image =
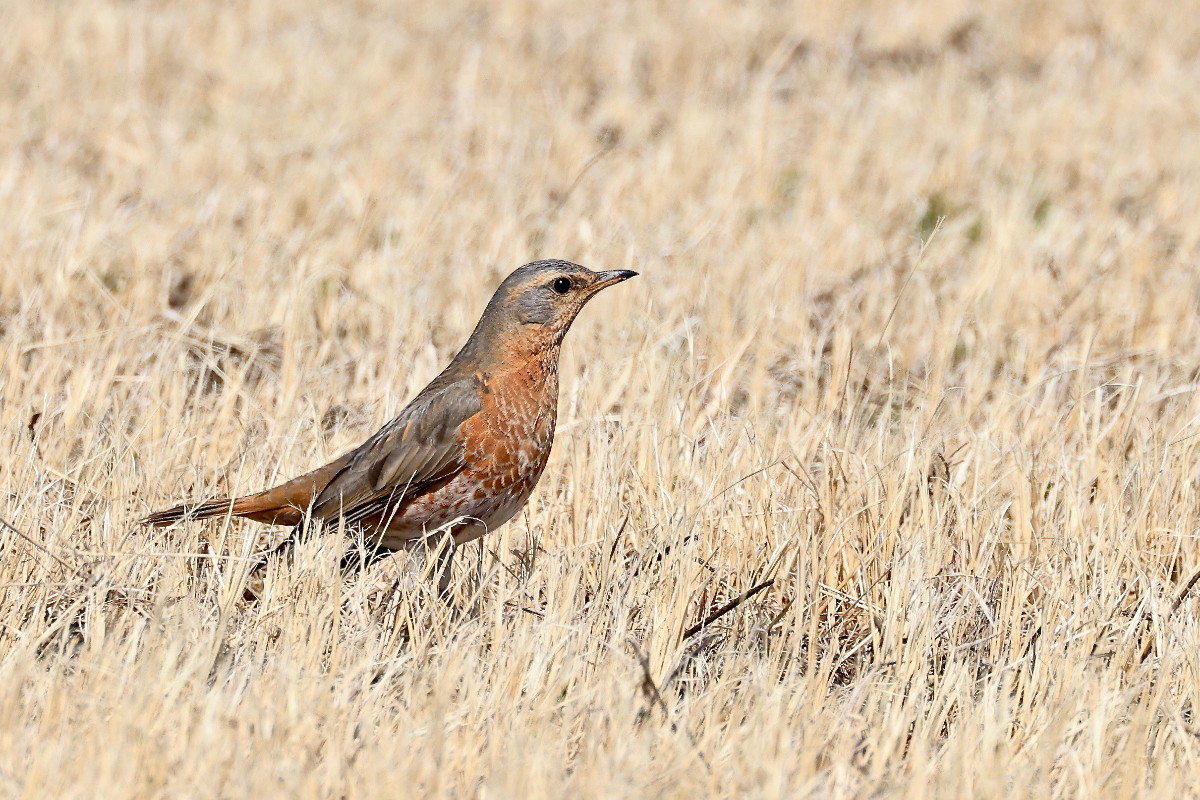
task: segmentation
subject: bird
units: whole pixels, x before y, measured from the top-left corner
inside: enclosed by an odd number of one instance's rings
[[[554,439],[557,416],[560,350],[566,333],[586,303],[604,289],[638,275],[632,270],[594,271],[567,261],[554,259],[529,262],[509,274],[496,289],[469,338],[447,366],[392,419],[359,446],[327,464],[257,494],[182,504],[147,516],[142,524],[165,527],[181,521],[230,516],[294,528],[283,542],[260,559],[250,574],[261,573],[270,555],[287,550],[311,533],[337,531],[367,546],[342,556],[343,573],[361,569],[392,553],[438,542],[438,593],[447,597],[454,549],[501,527],[525,505],[546,467]],[[257,589],[246,589],[247,599],[259,596],[261,580]]]

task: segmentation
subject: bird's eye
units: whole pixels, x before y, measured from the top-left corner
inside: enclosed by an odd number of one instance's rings
[[[570,279],[565,277],[559,277],[552,282],[551,287],[554,292],[560,295],[564,295],[568,293],[572,287],[572,283]]]

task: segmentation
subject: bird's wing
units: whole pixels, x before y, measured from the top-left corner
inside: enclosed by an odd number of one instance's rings
[[[340,513],[351,523],[384,506],[397,504],[429,484],[451,477],[462,467],[464,446],[459,429],[462,423],[481,411],[481,385],[477,378],[472,377],[429,387],[419,395],[394,419],[354,451],[348,463],[324,488],[317,497],[312,508],[315,518],[336,519]]]

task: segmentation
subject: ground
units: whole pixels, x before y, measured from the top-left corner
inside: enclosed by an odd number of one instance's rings
[[[0,10],[0,790],[5,796],[956,797],[1183,796],[1200,766],[1197,500],[1200,457],[1200,5],[1143,3],[745,2],[189,2],[5,3]],[[525,261],[552,257],[643,274],[588,306],[565,343],[560,431],[553,460],[525,513],[458,556],[453,605],[337,579],[334,549],[315,543],[270,573],[261,604],[240,600],[248,556],[271,529],[222,520],[145,530],[142,515],[189,498],[256,491],[344,452],[397,412],[455,353],[502,276]],[[695,634],[688,629],[767,580],[774,582]]]

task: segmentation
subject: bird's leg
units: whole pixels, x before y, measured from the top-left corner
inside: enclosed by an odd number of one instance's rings
[[[340,570],[344,579],[355,573],[363,573],[387,557],[395,553],[395,549],[387,547],[378,542],[360,542],[354,541],[350,545],[340,560]]]
[[[481,603],[481,598],[484,582],[484,548],[481,543],[477,543],[477,561],[475,573],[475,583],[473,589],[473,596],[472,617],[477,618],[480,616]]]
[[[447,528],[412,542],[408,548],[408,574],[427,585],[436,579],[437,593],[440,600],[450,605],[452,569],[453,556],[456,548],[451,528]]]
[[[455,543],[450,531],[445,531],[438,546],[437,557],[437,564],[439,576],[438,581],[438,594],[441,599],[448,604],[450,599],[450,586],[452,575],[452,563],[455,550]]]

